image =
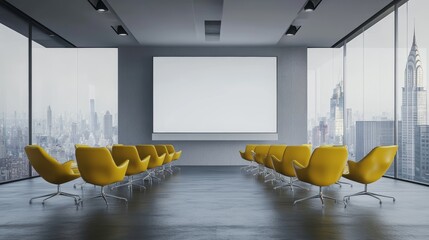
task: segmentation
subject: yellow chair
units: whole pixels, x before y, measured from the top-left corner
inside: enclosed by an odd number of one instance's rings
[[[297,178],[301,181],[309,183],[313,185],[319,186],[319,193],[313,196],[308,197],[294,201],[294,205],[299,202],[306,200],[315,198],[319,198],[324,206],[324,199],[336,200],[335,198],[324,195],[322,191],[322,186],[328,186],[334,184],[341,176],[347,160],[348,153],[346,147],[335,147],[323,148],[318,147],[320,148],[316,148],[311,156],[308,166],[301,165],[301,163],[293,159],[293,164]]]
[[[182,150],[176,151],[173,145],[166,145],[167,149],[169,153],[174,153],[173,162],[178,160],[181,156],[182,152]],[[174,166],[171,164],[170,163],[170,167],[174,169],[176,169],[180,171],[180,168],[176,166]]]
[[[357,196],[366,195],[378,199],[380,204],[382,204],[380,197],[390,198],[395,202],[395,197],[383,195],[367,191],[367,185],[371,183],[375,182],[381,178],[386,172],[389,168],[394,160],[396,154],[399,146],[393,145],[391,146],[380,146],[376,147],[369,153],[359,162],[355,162],[350,160],[348,161],[349,173],[342,176],[346,178],[355,181],[359,183],[365,184],[364,191],[349,195],[345,196],[344,199],[345,206],[347,206],[348,201],[350,201],[350,197]]]
[[[286,145],[271,145],[271,146],[267,155],[265,159],[264,160],[264,166],[266,167],[267,173],[265,176],[266,177],[271,176],[271,175],[275,177],[271,179],[268,179],[264,182],[274,182],[274,180],[276,180],[274,173],[275,174],[273,163],[273,157],[281,158],[283,156],[284,152],[287,147]]]
[[[140,157],[142,159],[147,158],[145,157],[150,156],[150,160],[148,166],[148,178],[147,178],[152,185],[152,180],[154,179],[159,181],[160,179],[154,175],[157,168],[161,167],[163,163],[166,156],[166,154],[165,153],[159,156],[154,145],[137,145],[136,147]]]
[[[134,176],[142,173],[146,171],[149,163],[150,156],[148,156],[143,159],[141,159],[135,146],[117,145],[113,145],[112,150],[112,156],[117,166],[118,165],[122,165],[124,162],[129,161],[127,170],[125,175],[128,177],[128,182],[123,184],[112,187],[112,189],[124,186],[137,186],[141,188],[146,189],[144,185],[136,183],[136,181],[142,180],[145,178],[135,179],[134,180]]]
[[[252,153],[254,161],[258,164],[258,167],[254,169],[258,171],[255,174],[255,175],[263,173],[265,158],[267,157],[270,147],[270,145],[263,144],[265,145],[257,145]]]
[[[155,145],[155,149],[156,149],[158,155],[166,154],[165,155],[165,156],[161,170],[162,173],[167,172],[171,174],[173,174],[173,172],[170,165],[173,160],[175,154],[173,153],[175,152],[169,153],[169,152],[166,146],[167,145]]]
[[[351,183],[338,180],[338,181],[334,184],[339,185],[339,186],[341,189],[342,185],[350,185],[348,186],[353,187],[353,183],[352,185]],[[338,145],[328,144],[324,144],[326,145],[322,145],[318,147],[333,147],[344,146],[342,145]],[[343,174],[347,172],[348,172],[348,166],[347,163],[343,172]]]
[[[183,150],[177,151],[176,151],[173,145],[164,145],[166,146],[169,153],[174,153],[173,161],[177,160],[181,157],[182,151]]]
[[[306,189],[299,185],[295,184],[296,180],[296,176],[292,161],[296,160],[301,166],[307,166],[310,159],[311,153],[311,145],[307,144],[303,145],[293,146],[287,146],[281,159],[276,156],[272,156],[273,164],[275,171],[283,176],[289,177],[289,181],[287,183],[274,187],[274,189],[285,187],[290,187],[292,191],[294,186],[299,188]]]
[[[256,146],[257,145],[252,144],[248,144],[247,146],[246,144],[245,150],[244,152],[240,150],[239,152],[242,158],[243,159],[250,162],[251,163],[247,166],[241,168],[241,169],[245,169],[246,171],[254,167],[252,164],[254,162],[253,155],[254,150]]]
[[[125,201],[126,204],[128,199],[104,193],[105,186],[122,181],[124,179],[128,166],[129,161],[126,160],[119,166],[116,165],[109,150],[104,147],[98,148],[84,148],[80,147],[76,149],[76,158],[81,176],[87,183],[90,183],[101,187],[101,194],[90,199],[102,197],[108,207],[107,197],[108,197]]]
[[[57,185],[57,192],[41,196],[31,198],[29,202],[31,204],[34,199],[42,198],[46,197],[42,202],[43,205],[47,199],[57,196],[61,196],[70,197],[74,198],[76,204],[78,204],[81,199],[79,195],[67,193],[61,191],[60,185],[76,179],[80,177],[80,174],[73,171],[72,166],[75,162],[72,160],[66,162],[62,164],[55,159],[47,153],[44,149],[37,145],[27,145],[25,149],[26,154],[30,162],[33,167],[39,174],[43,179],[50,183]]]
[[[83,187],[86,183],[85,181],[80,181],[82,182],[75,183],[73,186],[76,190],[77,186],[80,186],[82,189]],[[78,148],[81,147],[91,147],[91,146],[84,144],[76,144],[74,145],[76,150]],[[78,169],[77,165],[76,164],[74,167],[73,165],[73,169],[75,172],[79,172]]]

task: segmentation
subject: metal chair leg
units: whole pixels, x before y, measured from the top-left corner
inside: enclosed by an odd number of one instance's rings
[[[365,186],[364,191],[359,192],[354,194],[344,196],[344,203],[346,208],[348,203],[349,202],[351,197],[357,196],[361,196],[365,195],[370,196],[374,198],[379,200],[379,204],[382,204],[380,197],[391,198],[395,203],[396,199],[394,197],[370,192],[367,191],[367,184],[365,184]]]
[[[44,195],[31,198],[29,201],[29,204],[31,204],[34,199],[44,198],[46,198],[42,200],[42,204],[46,204],[45,203],[47,200],[52,198],[56,196],[61,196],[70,197],[74,198],[75,202],[75,204],[79,204],[80,200],[81,202],[81,198],[79,195],[67,193],[61,191],[60,185],[57,185],[57,191],[54,193]]]
[[[294,206],[297,203],[307,200],[311,199],[318,198],[320,199],[322,203],[322,207],[324,207],[324,200],[327,199],[335,201],[335,203],[337,203],[337,199],[333,197],[327,196],[323,194],[322,187],[319,186],[319,193],[315,195],[301,199],[294,201]]]

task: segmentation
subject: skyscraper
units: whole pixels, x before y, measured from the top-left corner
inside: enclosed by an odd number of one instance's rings
[[[330,99],[330,110],[329,123],[328,121],[329,127],[329,143],[334,144],[343,144],[343,123],[344,115],[343,117],[344,101],[344,95],[342,85],[340,81],[333,90],[333,93]]]
[[[427,94],[423,77],[423,70],[419,52],[416,42],[415,33],[413,34],[413,40],[410,52],[408,56],[405,72],[404,80],[405,80],[402,90],[402,105],[401,110],[402,124],[402,128],[400,135],[401,160],[399,166],[399,176],[406,179],[414,179],[415,173],[415,150],[416,146],[415,139],[415,132],[418,125],[423,125],[427,124],[427,101],[426,103]]]
[[[95,108],[95,99],[90,99],[90,131],[94,132],[96,129],[97,122]]]
[[[51,138],[52,136],[52,111],[50,106],[49,104],[47,111],[47,123],[48,137]]]
[[[109,111],[108,110],[104,116],[104,138],[110,142],[108,143],[112,143],[113,141],[113,118]]]

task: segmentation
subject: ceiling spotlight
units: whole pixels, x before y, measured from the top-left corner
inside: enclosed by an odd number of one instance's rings
[[[118,25],[116,28],[112,26],[111,26],[112,28],[118,35],[123,36],[127,36],[128,34],[125,29],[124,29],[122,25]]]
[[[287,35],[285,36],[294,36],[301,27],[302,26],[297,26],[291,25],[288,29],[285,34]]]
[[[108,8],[107,7],[102,0],[98,0],[96,4],[94,6],[94,3],[90,0],[87,1],[93,6],[93,8],[98,12],[104,12],[108,11]]]
[[[315,6],[313,2],[311,1],[313,0],[308,0],[308,1],[304,7],[304,11],[307,12],[313,12],[315,10]]]

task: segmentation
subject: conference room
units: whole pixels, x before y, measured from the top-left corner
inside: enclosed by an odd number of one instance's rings
[[[429,199],[429,100],[427,96],[429,60],[429,31],[426,27],[428,0],[369,0],[355,1],[333,0],[63,0],[0,0],[0,215],[0,239],[390,239],[428,239]]]

